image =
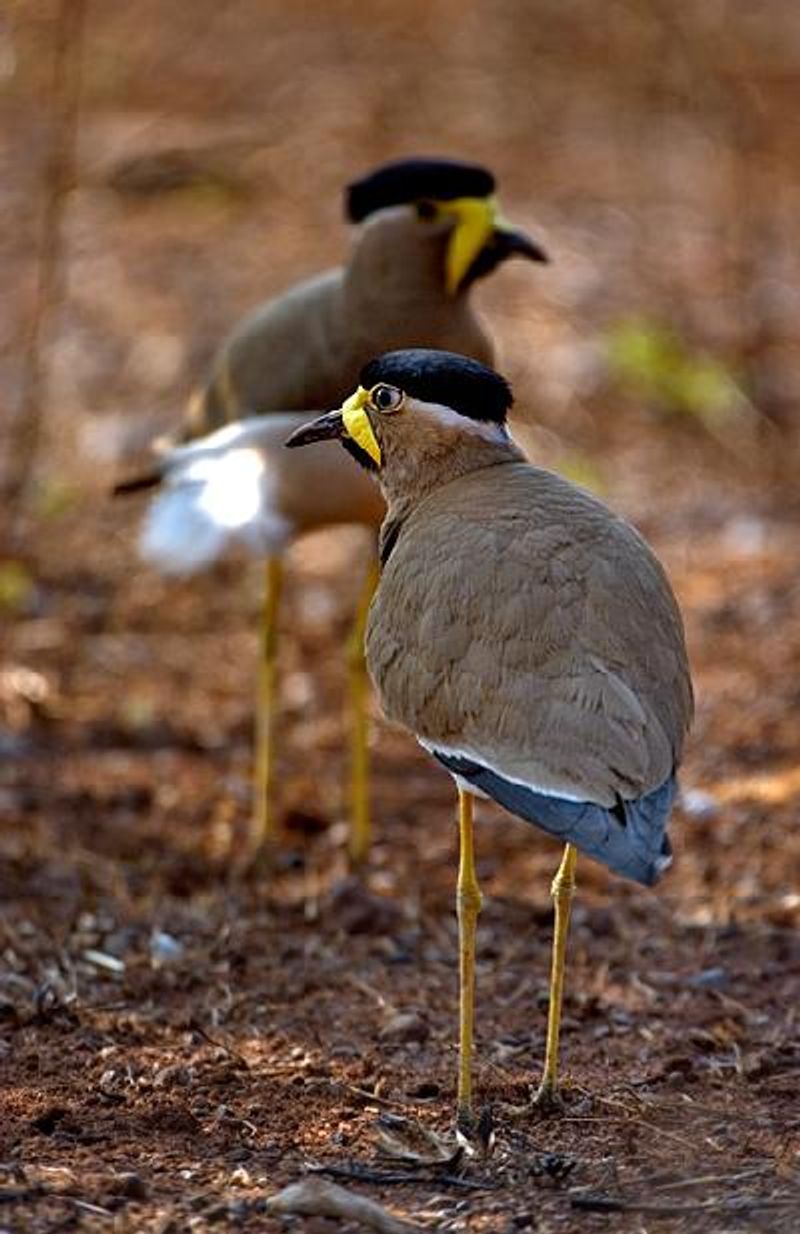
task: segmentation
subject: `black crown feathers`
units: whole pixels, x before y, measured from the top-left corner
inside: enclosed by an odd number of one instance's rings
[[[346,213],[351,222],[357,223],[379,210],[392,206],[427,200],[441,201],[464,197],[485,198],[495,191],[495,179],[491,172],[479,165],[455,160],[431,158],[417,158],[390,162],[382,165],[364,177],[350,184],[346,190]]]
[[[422,349],[410,349],[385,353],[369,362],[361,371],[360,385],[368,390],[380,383],[387,383],[422,401],[444,405],[473,420],[504,424],[513,402],[512,390],[507,380],[490,368],[468,357],[452,352]]]

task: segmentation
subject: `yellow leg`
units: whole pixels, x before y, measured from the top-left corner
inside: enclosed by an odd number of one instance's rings
[[[274,740],[275,724],[274,699],[277,668],[278,616],[283,577],[283,565],[281,557],[273,556],[267,559],[265,570],[265,595],[262,621],[257,683],[253,793],[253,815],[250,839],[250,851],[254,855],[277,838],[277,826],[271,795],[274,764]]]
[[[364,644],[368,613],[379,575],[378,563],[374,560],[370,565],[359,599],[356,617],[347,648],[350,705],[351,714],[350,765],[350,821],[349,852],[351,864],[356,867],[365,861],[369,850],[371,835],[369,804],[368,722],[368,705],[369,687],[365,661]]]
[[[545,1062],[543,1076],[534,1100],[535,1104],[547,1107],[557,1103],[557,1087],[559,1042],[567,939],[572,899],[574,894],[577,851],[573,845],[567,844],[559,867],[551,887],[551,892],[554,900],[555,914]]]
[[[459,930],[460,1019],[457,1112],[459,1121],[472,1121],[472,1067],[475,979],[475,942],[477,921],[481,906],[481,896],[475,868],[473,836],[473,796],[459,789],[460,858],[457,891],[457,910]]]

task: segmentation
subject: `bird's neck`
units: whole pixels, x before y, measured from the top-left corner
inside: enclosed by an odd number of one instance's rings
[[[445,265],[449,228],[440,224],[420,222],[412,207],[403,206],[382,211],[364,224],[357,235],[344,278],[344,296],[349,306],[363,312],[375,312],[381,320],[394,310],[400,315],[413,304],[418,312],[421,303],[433,315],[438,308],[451,314],[454,306],[466,299],[464,294],[448,295],[445,284]]]
[[[401,524],[434,491],[478,470],[524,460],[524,455],[510,437],[503,436],[498,428],[496,440],[474,437],[463,433],[455,445],[443,434],[438,440],[425,443],[424,455],[416,451],[395,455],[388,453],[379,478],[388,509],[383,533],[388,524]]]

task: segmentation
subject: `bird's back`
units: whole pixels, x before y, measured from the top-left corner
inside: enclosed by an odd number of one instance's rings
[[[493,346],[466,294],[449,294],[444,281],[446,235],[421,227],[413,211],[387,211],[364,224],[356,237],[348,264],[303,281],[258,306],[241,320],[218,350],[206,387],[192,401],[184,439],[203,435],[235,419],[279,411],[326,409],[340,405],[355,387],[360,370],[371,358],[385,351],[416,346],[431,346],[456,351],[490,364]]]
[[[557,476],[517,460],[481,469],[447,482],[424,498],[401,526],[386,564],[370,617],[367,659],[388,715],[416,732],[428,745],[477,758],[512,780],[606,807],[659,787],[678,763],[693,704],[681,618],[662,567],[639,534],[595,499]]]
[[[216,354],[206,386],[193,398],[183,439],[201,436],[239,418],[279,411],[322,409],[338,405],[350,390],[353,374],[348,363],[346,342],[342,328],[342,270],[337,268],[296,284],[287,291],[259,305],[236,325]]]

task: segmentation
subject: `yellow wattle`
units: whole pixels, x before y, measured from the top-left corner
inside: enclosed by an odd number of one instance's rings
[[[365,409],[369,396],[369,392],[360,386],[357,391],[346,400],[342,407],[342,419],[346,432],[367,455],[380,467],[382,460],[381,451]]]
[[[439,204],[442,214],[455,216],[456,224],[452,231],[446,255],[446,285],[448,294],[455,295],[466,273],[493,233],[497,218],[497,206],[493,198],[459,198]]]

